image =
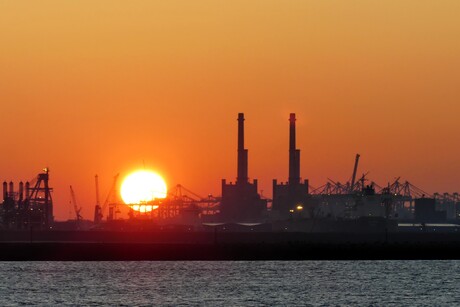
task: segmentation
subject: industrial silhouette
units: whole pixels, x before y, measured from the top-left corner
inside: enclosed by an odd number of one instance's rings
[[[258,193],[258,182],[255,178],[251,184],[248,179],[248,150],[244,148],[244,113],[238,113],[238,140],[237,163],[237,179],[235,184],[231,183],[231,182],[227,184],[225,179],[222,180],[222,197],[220,211],[220,219],[226,221],[239,221],[258,219],[266,209],[267,201],[262,199]]]
[[[306,215],[308,202],[307,198],[309,190],[308,185],[308,179],[301,183],[300,170],[300,150],[296,148],[296,129],[295,124],[296,118],[294,113],[291,113],[289,120],[289,175],[288,182],[284,184],[278,184],[276,179],[273,180],[273,210],[277,212],[281,218],[285,218],[295,211],[299,211],[299,214]]]
[[[383,187],[367,179],[366,174],[357,177],[360,154],[356,155],[350,180],[343,184],[332,180],[316,189],[309,186],[309,180],[301,180],[300,167],[300,151],[296,146],[296,115],[292,112],[289,117],[289,142],[288,179],[286,183],[273,180],[273,199],[266,199],[258,193],[258,179],[249,181],[249,166],[248,151],[245,147],[245,119],[243,113],[239,113],[237,120],[238,131],[237,142],[237,171],[236,182],[228,182],[222,178],[221,196],[212,196],[202,197],[179,184],[172,188],[165,199],[157,199],[145,205],[155,209],[147,210],[135,210],[119,203],[116,190],[118,173],[114,178],[104,203],[99,202],[98,176],[95,177],[96,199],[94,222],[82,219],[80,207],[77,203],[74,191],[71,186],[72,205],[75,212],[74,227],[94,227],[101,230],[110,225],[117,225],[118,229],[124,229],[129,226],[120,224],[121,208],[131,210],[127,213],[129,220],[140,228],[155,225],[163,224],[203,226],[208,222],[228,225],[246,226],[265,225],[271,230],[278,229],[296,231],[312,231],[313,227],[318,231],[342,231],[366,223],[386,225],[391,222],[393,226],[401,222],[409,223],[418,222],[428,223],[455,222],[460,218],[460,202],[459,193],[430,195],[408,182],[400,182],[398,177],[393,183]],[[19,183],[19,190],[15,192],[13,182],[3,182],[3,202],[0,206],[0,229],[56,229],[60,227],[54,220],[51,194],[52,190],[49,186],[49,172],[46,168],[43,173],[38,174],[34,182]]]

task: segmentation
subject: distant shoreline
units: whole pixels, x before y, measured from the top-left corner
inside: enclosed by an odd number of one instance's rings
[[[460,244],[411,244],[407,245],[393,244],[305,244],[298,243],[278,244],[152,244],[126,243],[94,243],[45,242],[41,243],[0,243],[0,261],[171,261],[250,260],[258,261],[271,260],[425,260],[460,259]]]
[[[381,233],[356,234],[350,233],[226,233],[162,232],[129,233],[115,232],[80,232],[41,232],[33,234],[32,241],[26,232],[0,233],[0,261],[110,261],[163,260],[351,260],[454,259],[460,259],[460,235],[456,233],[419,233],[415,234]]]

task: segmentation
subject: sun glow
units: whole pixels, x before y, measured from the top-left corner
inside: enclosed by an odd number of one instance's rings
[[[167,187],[163,178],[154,172],[141,170],[143,171],[137,171],[127,176],[123,181],[121,188],[121,196],[124,202],[134,210],[142,212],[147,212],[155,209],[159,207],[148,203],[156,199],[165,198],[167,193]]]

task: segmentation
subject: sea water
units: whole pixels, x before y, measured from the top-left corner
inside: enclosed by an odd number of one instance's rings
[[[460,261],[169,261],[141,262],[0,262],[0,306],[30,305],[59,306],[202,306],[416,306],[460,306]]]

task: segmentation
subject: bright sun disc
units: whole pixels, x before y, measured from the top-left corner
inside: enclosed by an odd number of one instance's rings
[[[136,171],[125,178],[121,186],[121,196],[125,204],[134,205],[145,204],[157,198],[165,198],[167,193],[167,187],[165,182],[162,177],[155,173],[150,171]],[[133,209],[139,208],[139,206],[132,206]]]

